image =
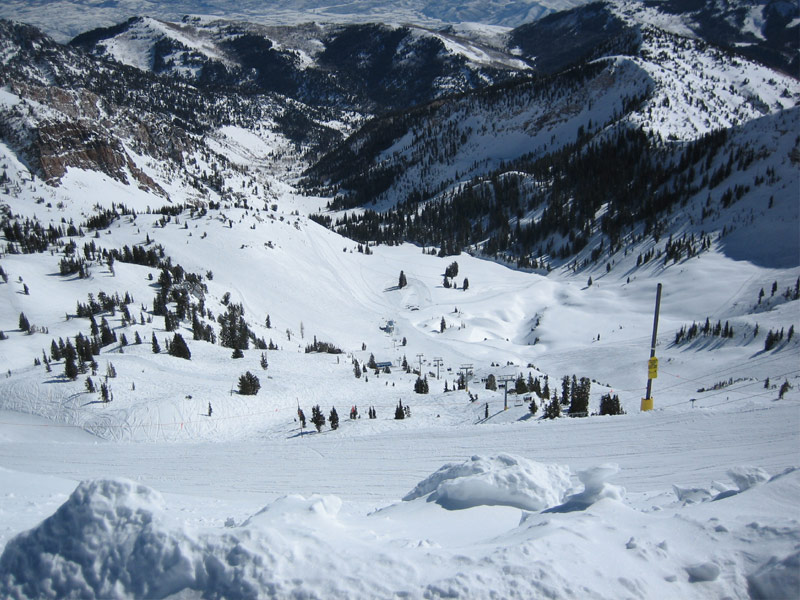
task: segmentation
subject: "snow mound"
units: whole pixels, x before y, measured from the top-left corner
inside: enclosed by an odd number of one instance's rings
[[[300,495],[289,495],[280,498],[263,508],[245,522],[243,526],[270,524],[280,521],[292,520],[295,516],[305,521],[310,517],[320,519],[334,520],[342,507],[342,501],[339,497],[330,495],[313,495],[307,499]]]
[[[756,485],[766,482],[770,479],[770,475],[763,469],[759,467],[754,467],[740,466],[730,469],[727,473],[741,492],[745,491]]]
[[[619,472],[619,466],[615,464],[607,464],[584,470],[578,473],[578,477],[584,485],[584,491],[569,496],[563,504],[551,508],[546,512],[569,512],[583,510],[602,499],[606,498],[619,501],[623,499],[625,492],[623,487],[608,483],[607,480]]]
[[[748,589],[750,597],[758,600],[770,598],[788,598],[795,597],[800,589],[800,552],[796,552],[781,560],[773,557],[753,574],[748,577]]]
[[[451,463],[445,465],[421,482],[403,498],[404,502],[427,496],[428,501],[436,502],[444,508],[454,510],[469,508],[484,505],[496,505],[509,506],[531,511],[539,511],[559,503],[571,488],[569,467],[559,465],[545,464],[506,454],[491,457],[475,456],[460,464]]]
[[[181,525],[169,522],[161,494],[147,487],[127,480],[97,480],[82,483],[55,513],[35,528],[10,540],[0,558],[0,598],[164,598],[190,590],[201,591],[209,597],[257,598],[266,584],[263,578],[272,575],[265,567],[272,557],[264,547],[249,548],[233,535],[191,536]]]
[[[192,577],[194,567],[187,559],[183,540],[169,539],[157,525],[157,517],[164,509],[163,499],[158,492],[129,480],[98,480],[81,483],[61,507],[37,527],[16,537],[8,543],[0,559],[0,596],[16,598],[93,597],[120,597],[123,589],[130,595],[160,597],[181,589],[186,579]]]

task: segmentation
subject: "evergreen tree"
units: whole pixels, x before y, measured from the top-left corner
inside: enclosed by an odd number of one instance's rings
[[[173,356],[189,360],[191,359],[191,353],[184,339],[180,333],[176,333],[169,345],[169,354]]]
[[[27,333],[30,329],[30,324],[27,318],[24,314],[24,312],[19,313],[18,325],[20,330]]]
[[[532,415],[534,415],[537,413],[538,409],[537,403],[536,403],[535,399],[532,399],[529,405],[529,410]]]
[[[353,358],[354,370],[354,374],[355,378],[360,378],[362,374],[361,368],[357,359]]]
[[[464,281],[463,282],[462,290],[465,291],[469,288],[469,282],[468,278],[465,277]]]
[[[561,384],[561,400],[562,404],[569,404],[570,393],[571,389],[570,380],[569,376],[565,375],[562,379]]]
[[[515,392],[520,395],[525,394],[528,390],[525,380],[521,374],[520,374],[516,380],[515,385]]]
[[[338,413],[334,407],[332,407],[328,418],[330,425],[330,429],[334,430],[338,429],[339,421]]]
[[[561,405],[559,401],[556,393],[554,393],[553,398],[547,406],[545,410],[544,416],[549,419],[555,419],[561,416]]]
[[[414,391],[419,394],[429,394],[429,385],[426,377],[424,378],[418,376],[414,386]]]
[[[78,374],[77,364],[76,366],[77,353],[70,340],[67,340],[61,353],[65,361],[65,376],[72,380],[76,379]]]
[[[88,393],[93,393],[96,391],[93,380],[92,381],[91,377],[87,377],[85,385]]]
[[[268,368],[268,361],[267,354],[266,352],[262,352],[260,360],[260,364],[262,369],[265,370]]]
[[[489,390],[496,391],[497,389],[497,385],[496,378],[494,374],[489,374],[486,381],[485,388]]]
[[[79,372],[75,361],[76,357],[74,353],[65,356],[65,363],[64,374],[67,378],[71,380],[75,380],[78,376]]]
[[[445,318],[442,316],[440,324],[440,333],[442,333],[446,330],[447,326]]]
[[[312,416],[311,421],[315,426],[318,432],[320,432],[322,427],[326,421],[324,416],[318,404],[312,408]]]
[[[407,285],[407,280],[405,275],[402,269],[399,276],[398,287],[402,289],[403,288]]]
[[[399,401],[395,411],[395,417],[393,417],[397,420],[401,420],[405,418],[405,411],[403,406],[402,401]]]
[[[238,384],[238,391],[240,395],[256,395],[260,389],[260,382],[258,378],[250,372],[248,371],[240,377]]]
[[[154,332],[152,334],[151,341],[152,353],[157,354],[161,352],[161,349],[158,341]]]
[[[231,358],[234,359],[239,359],[244,358],[244,356],[243,351],[239,348],[235,348],[232,353]]]
[[[571,415],[585,414],[588,415],[589,405],[590,389],[591,383],[590,379],[586,377],[582,377],[576,387],[572,395],[569,411]]]
[[[116,342],[116,334],[113,333],[110,327],[108,322],[104,316],[101,321],[100,328],[100,337],[102,346],[106,346]]]
[[[138,331],[135,332],[134,341],[135,345],[139,345],[143,342],[142,341],[141,337]]]
[[[788,380],[785,380],[783,384],[781,386],[779,390],[779,394],[778,398],[782,400],[785,394],[785,393],[791,389],[792,389],[792,387],[788,382]]]
[[[617,415],[624,414],[620,402],[618,395],[612,395],[608,393],[602,396],[600,400],[600,408],[599,415]]]

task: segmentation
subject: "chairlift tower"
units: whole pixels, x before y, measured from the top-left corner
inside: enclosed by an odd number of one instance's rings
[[[468,383],[468,378],[471,373],[473,368],[473,364],[465,364],[460,366],[460,370],[463,371],[463,377],[465,388],[465,390],[469,392]]]
[[[437,370],[436,375],[437,380],[441,379],[440,378],[440,367],[443,363],[443,361],[441,357],[435,357],[433,360],[435,365],[436,365]]]
[[[508,406],[507,401],[508,388],[508,384],[513,381],[516,381],[516,377],[513,375],[502,375],[497,378],[499,380],[499,384],[504,390],[504,410],[507,410]]]

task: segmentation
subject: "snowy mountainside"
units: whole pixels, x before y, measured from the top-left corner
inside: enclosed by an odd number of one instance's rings
[[[200,87],[215,90],[237,88],[246,93],[280,93],[314,105],[348,107],[360,111],[383,112],[429,101],[448,93],[462,92],[511,78],[528,68],[526,63],[501,51],[457,36],[414,27],[372,24],[334,25],[261,26],[250,23],[185,18],[182,22],[171,24],[148,18],[132,18],[124,24],[79,35],[71,43],[99,56],[107,56],[148,71],[185,77]]]
[[[268,11],[260,0],[248,0],[233,2],[229,0],[182,0],[165,3],[142,2],[138,0],[121,0],[112,4],[91,4],[93,22],[100,26],[111,26],[135,15],[145,15],[169,21],[178,21],[186,15],[196,15],[241,20],[270,25],[299,24],[311,21],[345,23],[383,22],[388,23],[410,23],[436,27],[467,22],[514,27],[549,13],[583,4],[585,0],[541,0],[487,1],[483,0],[453,1],[402,0],[390,3],[380,0],[349,2],[325,0],[280,0],[271,2]],[[62,43],[86,30],[87,1],[83,0],[63,0],[56,3],[51,0],[22,1],[10,0],[0,7],[0,17],[10,18],[32,24],[47,31]]]
[[[798,52],[797,41],[800,30],[800,7],[794,2],[783,0],[710,0],[688,3],[677,0],[646,0],[642,2],[627,1],[612,4],[620,14],[632,17],[636,22],[652,24],[684,35],[688,33],[715,45],[728,49],[796,77],[800,74],[800,56]]]
[[[491,47],[463,43],[464,35],[392,26],[267,28],[256,26],[265,51],[291,63],[293,76],[321,65],[320,32],[365,44],[349,75],[313,91],[317,98],[256,89],[259,74],[243,79],[218,23],[206,18],[173,25],[136,18],[105,39],[127,64],[58,43],[26,26],[0,22],[0,534],[0,597],[155,597],[489,598],[493,597],[616,598],[792,597],[800,583],[797,510],[800,418],[800,207],[797,203],[800,115],[796,80],[662,29],[631,27],[592,46],[590,63],[539,76],[451,95],[444,79],[427,88],[436,98],[374,119],[356,92],[380,72],[379,46],[401,32],[386,61],[422,40],[483,61]],[[662,285],[652,411],[643,412],[657,283]],[[231,69],[236,86],[203,84],[195,65]],[[316,163],[317,190],[297,186],[302,171]],[[362,204],[337,211],[347,191],[362,191]],[[156,74],[154,57],[176,64]]]

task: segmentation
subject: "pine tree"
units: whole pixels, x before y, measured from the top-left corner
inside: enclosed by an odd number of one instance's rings
[[[362,374],[362,373],[358,360],[354,358],[353,360],[354,368],[354,374],[355,378],[360,378]]]
[[[85,385],[88,393],[93,393],[96,391],[95,388],[94,383],[91,377],[87,377]]]
[[[576,415],[588,415],[590,391],[591,381],[586,377],[582,377],[572,393],[572,397],[569,410],[571,416]]]
[[[395,411],[395,417],[393,417],[397,420],[403,420],[405,417],[405,411],[401,401],[399,401]]]
[[[180,333],[176,333],[169,345],[169,354],[173,356],[189,360],[191,359],[191,353],[184,339]]]
[[[161,352],[161,349],[158,341],[156,337],[155,333],[152,333],[151,341],[152,353],[157,354]]]
[[[619,415],[624,414],[620,402],[618,395],[612,395],[608,393],[602,396],[600,400],[600,406],[599,415]]]
[[[556,394],[554,392],[553,398],[547,406],[545,410],[545,417],[549,419],[555,419],[561,416],[561,405]]]
[[[266,352],[262,352],[260,360],[260,364],[262,369],[265,370],[268,368],[268,360]]]
[[[440,333],[442,333],[446,330],[447,326],[445,318],[442,316],[440,324]]]
[[[79,372],[75,360],[75,354],[73,353],[65,356],[65,363],[64,374],[67,378],[71,380],[75,380],[78,376]]]
[[[429,385],[426,377],[424,378],[418,376],[414,386],[414,391],[419,394],[429,394]]]
[[[338,413],[334,407],[332,407],[328,418],[330,425],[330,429],[334,430],[338,429],[339,421]]]
[[[238,384],[238,391],[240,395],[256,395],[260,389],[260,382],[258,378],[250,372],[248,370],[246,373],[240,376]]]
[[[320,432],[322,427],[326,421],[324,416],[318,404],[312,408],[312,416],[311,421],[315,426],[318,432]]]
[[[30,324],[28,320],[24,314],[24,312],[19,313],[18,325],[20,330],[27,333],[30,329]]]

